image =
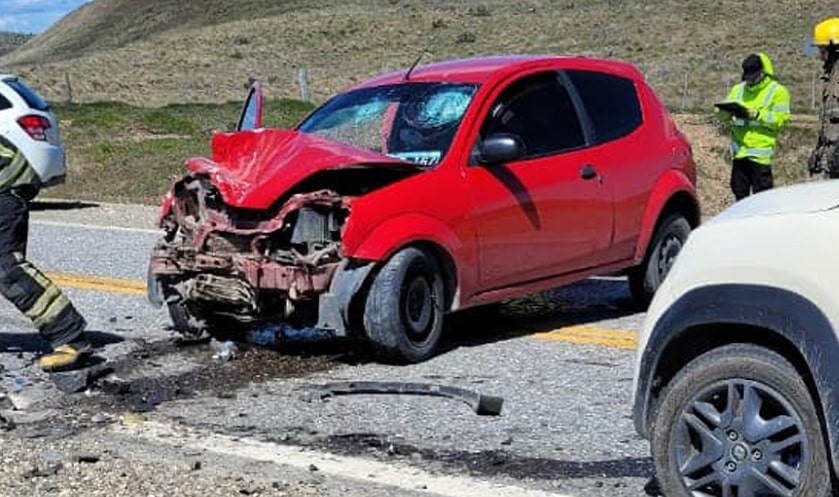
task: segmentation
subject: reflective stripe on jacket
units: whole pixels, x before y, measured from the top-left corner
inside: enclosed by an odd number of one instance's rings
[[[38,187],[41,183],[37,174],[23,154],[10,142],[0,135],[0,193],[4,193],[19,187]]]

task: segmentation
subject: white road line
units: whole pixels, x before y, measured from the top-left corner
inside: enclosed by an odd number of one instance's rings
[[[123,227],[117,226],[89,224],[66,222],[53,221],[32,219],[29,223],[37,225],[61,227],[69,228],[82,229],[129,232],[153,234],[161,234],[163,230]]]
[[[245,438],[236,438],[195,430],[190,428],[149,421],[138,425],[114,426],[115,432],[134,437],[139,437],[158,444],[176,445],[181,448],[208,452],[306,470],[315,465],[321,474],[416,492],[420,491],[441,497],[485,497],[495,495],[509,497],[570,497],[566,495],[489,482],[472,478],[431,474],[418,468],[385,463],[361,458],[334,455],[298,447],[263,442]]]

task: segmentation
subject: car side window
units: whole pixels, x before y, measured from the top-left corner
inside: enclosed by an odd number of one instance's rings
[[[490,115],[485,123],[481,134],[483,138],[496,133],[512,133],[518,135],[524,143],[526,150],[525,158],[530,158],[554,154],[584,146],[586,142],[582,127],[569,93],[559,82],[555,73],[551,72],[528,77],[514,83],[502,94],[493,106]]]
[[[1,94],[0,95],[0,110],[4,110],[12,108],[12,104],[11,103],[6,97]]]
[[[590,70],[570,70],[566,71],[582,101],[594,128],[595,140],[597,144],[614,140],[630,134],[642,124],[643,117],[637,92],[634,82],[627,78]]]

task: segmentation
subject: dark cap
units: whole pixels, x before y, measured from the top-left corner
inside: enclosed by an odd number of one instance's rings
[[[752,83],[756,82],[762,71],[764,70],[761,58],[756,54],[751,54],[743,60],[742,65],[743,74],[742,75],[742,80]]]

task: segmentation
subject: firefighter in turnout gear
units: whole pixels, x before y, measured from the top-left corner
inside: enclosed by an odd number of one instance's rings
[[[817,144],[808,162],[808,168],[811,175],[819,173],[827,173],[829,178],[839,178],[839,66],[837,62],[839,58],[839,17],[824,20],[816,25],[814,29],[812,44],[818,48],[820,57],[823,62],[823,85],[820,118],[820,126]]]
[[[732,87],[726,101],[740,104],[743,109],[738,113],[722,110],[720,114],[724,121],[730,124],[732,132],[731,152],[733,161],[730,182],[730,187],[737,201],[755,193],[770,189],[774,186],[772,167],[776,146],[778,133],[788,123],[790,114],[790,95],[788,89],[777,81],[773,64],[769,57],[762,52],[748,55],[742,62],[742,81]]]
[[[38,269],[26,259],[29,218],[29,203],[37,194],[40,188],[40,179],[21,152],[9,141],[0,134],[0,293],[30,319],[43,337],[52,345],[52,352],[40,358],[39,365],[43,371],[60,371],[78,367],[92,351],[92,346],[85,335],[86,322],[64,293]]]

